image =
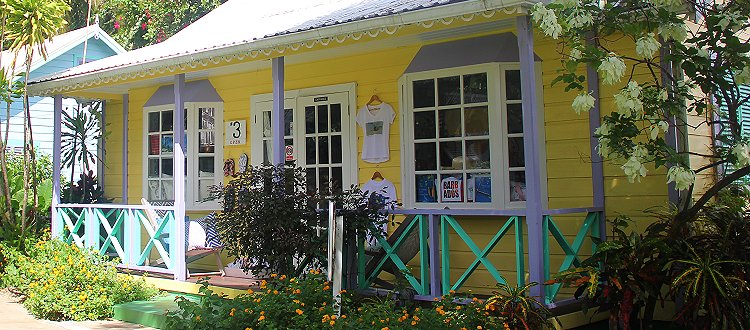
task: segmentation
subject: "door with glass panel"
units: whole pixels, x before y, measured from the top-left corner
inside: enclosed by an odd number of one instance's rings
[[[254,164],[263,163],[272,163],[272,146],[273,146],[271,117],[273,106],[272,100],[255,103],[256,109],[251,129],[251,138],[255,141],[261,141],[260,148],[252,148],[252,159]],[[295,104],[294,99],[285,99],[284,132],[285,148],[284,152],[286,165],[293,165],[297,159],[296,154],[296,145],[294,136],[295,130],[294,131],[295,116],[294,106]]]
[[[347,189],[352,184],[351,169],[353,162],[350,147],[349,139],[354,132],[350,132],[349,101],[348,92],[301,97],[297,98],[297,106],[298,118],[305,121],[297,127],[300,145],[297,164],[306,169],[308,190],[319,189],[323,191],[331,188],[335,190]]]

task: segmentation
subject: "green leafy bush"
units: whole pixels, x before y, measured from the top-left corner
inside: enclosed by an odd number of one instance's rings
[[[58,240],[40,240],[34,245],[27,248],[28,256],[15,252],[9,257],[3,280],[4,285],[14,287],[25,295],[24,305],[35,317],[52,320],[83,320],[100,319],[113,316],[113,305],[136,300],[146,300],[157,294],[158,290],[146,284],[143,279],[136,279],[128,275],[118,274],[114,262],[90,249],[82,249]],[[7,251],[8,247],[3,247],[3,252]]]
[[[4,198],[0,193],[0,213],[6,221],[0,221],[0,241],[9,241],[18,246],[18,241],[22,228],[22,222],[20,221],[23,198],[23,190],[24,184],[23,177],[23,156],[14,154],[6,154],[8,172],[10,200],[10,209]],[[38,237],[44,229],[49,227],[49,221],[52,191],[52,163],[50,157],[46,155],[37,155],[37,158],[34,183],[38,188],[39,207],[34,209],[33,203],[28,203],[27,208],[28,219],[35,219],[35,221],[26,224],[27,237]]]
[[[300,168],[288,168],[284,166],[258,165],[240,174],[226,185],[219,193],[223,200],[223,211],[217,216],[217,227],[225,244],[225,249],[230,255],[243,260],[255,260],[253,264],[243,263],[243,271],[258,270],[289,274],[295,271],[295,263],[307,258],[315,262],[320,262],[327,241],[323,235],[318,236],[315,228],[323,225],[317,211],[319,199],[316,193],[308,191],[304,170]]]
[[[525,295],[526,287],[516,288],[511,294],[497,294],[490,304],[470,295],[453,293],[430,303],[402,305],[390,295],[385,297],[362,297],[342,291],[341,316],[336,316],[336,306],[332,305],[332,292],[330,284],[319,271],[313,271],[300,278],[273,275],[270,280],[261,282],[259,291],[240,295],[231,300],[212,292],[205,281],[200,282],[202,286],[201,291],[204,295],[197,303],[184,298],[177,298],[180,310],[167,313],[167,329],[208,329],[212,330],[233,329],[441,329],[515,329],[524,328],[521,324],[529,324],[528,329],[536,329],[536,325],[549,322],[531,318],[521,318],[521,308],[530,308],[528,314],[538,311],[536,306],[519,307],[514,325],[507,315],[502,315],[507,309],[501,306],[517,306],[530,300]],[[546,310],[541,310],[540,315],[548,315]]]

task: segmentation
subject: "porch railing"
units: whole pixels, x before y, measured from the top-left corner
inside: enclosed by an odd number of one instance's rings
[[[184,262],[184,258],[176,257],[176,245],[185,242],[170,234],[176,232],[176,220],[173,206],[149,206],[156,214],[155,224],[150,220],[143,205],[89,204],[59,204],[55,209],[52,220],[58,222],[56,228],[61,228],[62,232],[54,233],[67,242],[75,244],[81,248],[92,248],[101,255],[106,255],[117,259],[121,268],[158,273],[174,274],[178,262]]]
[[[594,251],[584,251],[583,247],[589,237],[600,237],[600,227],[603,220],[602,209],[594,208],[549,209],[543,212],[542,227],[543,232],[524,233],[524,227],[528,227],[524,210],[489,211],[461,210],[395,210],[390,213],[413,216],[407,228],[391,244],[383,237],[374,237],[383,249],[376,267],[367,270],[364,238],[357,241],[357,258],[357,284],[360,289],[369,289],[389,261],[393,263],[411,288],[417,292],[417,299],[430,300],[455,290],[460,290],[476,273],[481,264],[493,280],[505,284],[508,278],[500,269],[504,266],[506,273],[511,273],[506,265],[499,265],[490,259],[491,252],[499,252],[498,246],[502,241],[512,244],[512,248],[506,243],[504,253],[513,252],[515,282],[523,286],[528,280],[529,274],[538,274],[538,281],[544,296],[539,298],[549,305],[562,304],[559,298],[561,289],[560,284],[548,285],[543,284],[556,273],[579,265],[583,254]],[[482,231],[482,235],[493,235],[483,247],[478,244],[478,233],[470,233],[465,230],[465,225],[473,220],[466,219],[459,221],[461,216],[481,216],[485,218],[499,219],[497,231]],[[407,239],[416,230],[419,238],[419,253],[412,265],[415,270],[408,266],[412,260],[401,260],[398,254]],[[460,277],[452,276],[452,266],[458,259],[451,247],[460,242],[467,246],[471,256],[468,267],[459,269]],[[530,244],[539,244],[544,256],[543,269],[529,269],[526,251]],[[561,263],[549,261],[552,255],[563,259]],[[561,227],[564,222],[569,226]],[[452,232],[458,239],[451,237]],[[582,225],[577,225],[582,218]]]

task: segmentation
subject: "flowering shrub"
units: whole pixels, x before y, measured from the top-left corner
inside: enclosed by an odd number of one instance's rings
[[[509,310],[504,306],[516,306],[525,289],[519,289],[513,297],[506,295],[495,296],[492,304],[486,304],[483,300],[463,294],[452,293],[434,302],[421,305],[401,306],[391,297],[364,298],[342,291],[341,315],[337,316],[336,307],[332,305],[332,288],[319,271],[313,271],[300,278],[272,275],[272,279],[262,281],[258,292],[251,290],[231,300],[212,292],[203,281],[201,291],[204,295],[198,303],[178,297],[179,311],[168,312],[166,325],[168,329],[386,329],[511,329],[522,328],[526,320],[513,325],[505,313]],[[534,306],[528,305],[523,313],[531,313]],[[534,329],[533,325],[539,325],[541,321],[535,319],[529,328]],[[516,319],[523,318],[515,314]]]
[[[146,300],[157,294],[158,290],[146,284],[144,280],[137,280],[128,275],[118,274],[113,261],[89,249],[80,249],[74,245],[70,245],[58,240],[42,240],[27,249],[28,256],[10,252],[5,271],[2,277],[4,285],[14,287],[26,296],[24,304],[31,314],[39,318],[54,320],[79,320],[100,319],[112,316],[113,305],[136,300]]]

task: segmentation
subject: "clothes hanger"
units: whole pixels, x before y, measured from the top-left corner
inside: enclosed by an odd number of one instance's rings
[[[376,170],[371,178],[371,180],[374,180],[379,178],[381,180],[385,180],[384,178],[379,171]]]
[[[373,94],[371,98],[367,103],[366,105],[372,105],[376,102],[378,102],[378,104],[382,104],[383,103],[381,99],[376,95],[378,94]]]

